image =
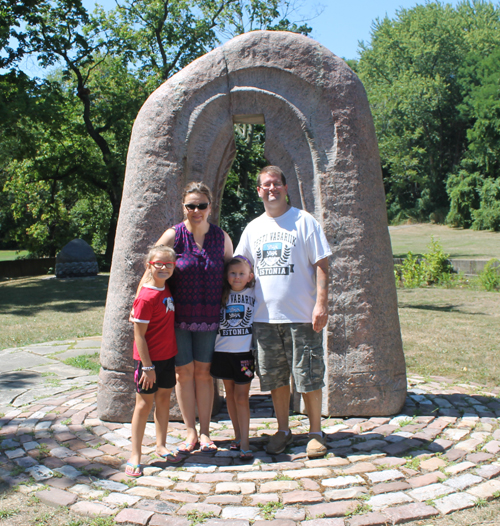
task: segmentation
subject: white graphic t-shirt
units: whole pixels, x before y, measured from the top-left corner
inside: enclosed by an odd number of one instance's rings
[[[269,323],[311,323],[313,310],[316,300],[316,280],[314,264],[332,254],[330,248],[320,224],[307,212],[291,207],[286,213],[274,219],[265,213],[248,224],[235,251],[235,255],[242,255],[248,258],[254,265],[256,284],[255,290],[256,306],[254,321]]]
[[[215,352],[248,352],[252,346],[252,326],[254,314],[255,298],[254,290],[250,288],[246,288],[239,292],[231,291],[226,306],[221,308],[220,323],[215,344]]]

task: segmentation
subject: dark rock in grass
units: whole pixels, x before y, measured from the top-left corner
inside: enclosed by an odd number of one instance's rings
[[[56,261],[55,273],[57,278],[96,276],[99,270],[96,257],[93,250],[87,242],[82,239],[74,239],[66,245],[62,249],[57,256]]]

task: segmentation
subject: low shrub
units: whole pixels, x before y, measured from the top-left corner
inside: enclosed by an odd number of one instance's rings
[[[395,270],[395,277],[398,285],[408,288],[414,288],[419,287],[425,284],[430,285],[436,283],[444,285],[449,284],[452,278],[453,269],[449,261],[449,254],[445,253],[440,243],[431,236],[431,241],[428,247],[428,252],[424,254],[421,258],[409,252],[401,265],[396,265]]]
[[[500,260],[493,258],[486,264],[482,272],[478,274],[478,279],[481,285],[481,287],[487,291],[491,291],[500,290]]]

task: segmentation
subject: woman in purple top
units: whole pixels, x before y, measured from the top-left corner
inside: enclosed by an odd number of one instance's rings
[[[167,230],[156,243],[173,247],[177,255],[176,269],[170,282],[175,304],[175,328],[178,350],[176,358],[177,397],[187,431],[186,439],[178,448],[180,452],[191,453],[198,445],[199,440],[201,451],[213,451],[217,448],[210,438],[209,429],[214,393],[210,368],[219,320],[223,282],[224,262],[232,258],[233,246],[228,234],[218,227],[208,222],[211,209],[212,196],[208,187],[200,182],[192,182],[186,186],[183,193],[184,221]],[[195,410],[197,404],[200,426],[199,438],[195,426]]]

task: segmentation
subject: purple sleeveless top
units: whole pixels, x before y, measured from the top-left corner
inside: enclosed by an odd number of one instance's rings
[[[175,326],[182,329],[192,331],[208,331],[217,330],[219,322],[223,284],[224,264],[224,231],[211,223],[205,238],[201,251],[196,244],[193,236],[183,222],[174,226],[175,234],[174,249],[177,255],[176,269],[172,277],[173,282],[172,292],[175,302]]]

